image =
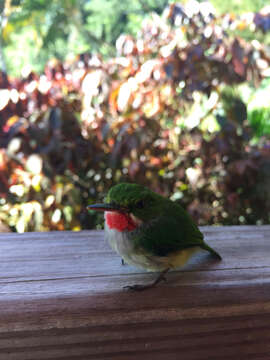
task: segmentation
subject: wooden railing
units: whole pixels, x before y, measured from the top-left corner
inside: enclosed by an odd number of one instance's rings
[[[0,234],[0,360],[74,359],[147,360],[225,360],[243,360],[270,359],[270,226],[234,226],[230,227],[202,227],[206,241],[224,257],[222,262],[213,260],[207,253],[195,255],[193,261],[180,271],[167,274],[167,282],[143,292],[131,292],[121,289],[126,285],[147,282],[155,278],[156,274],[149,273],[121,264],[120,259],[104,240],[102,231],[65,232],[10,234]]]

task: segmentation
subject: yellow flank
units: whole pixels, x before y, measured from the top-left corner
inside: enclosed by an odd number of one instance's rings
[[[169,268],[172,269],[181,267],[185,265],[195,252],[203,250],[198,246],[197,247],[193,247],[173,253],[167,256],[162,257],[158,256],[152,256],[143,252],[137,252],[130,255],[130,253],[128,257],[124,255],[123,257],[126,261],[128,263],[132,265],[136,265],[144,268],[150,271],[162,271]]]
[[[182,250],[171,254],[167,257],[168,263],[168,267],[173,268],[181,267],[185,265],[190,258],[191,258],[194,253],[200,250],[202,250],[200,247],[196,246],[197,247],[193,247]]]

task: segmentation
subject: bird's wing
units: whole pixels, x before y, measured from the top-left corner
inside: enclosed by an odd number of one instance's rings
[[[193,222],[188,223],[189,219],[187,219],[187,223],[178,222],[178,219],[164,216],[154,221],[150,224],[145,226],[143,230],[137,234],[135,241],[137,246],[154,255],[159,256],[165,256],[175,251],[179,251],[190,247],[199,246],[203,247],[204,245],[203,236],[199,230]]]

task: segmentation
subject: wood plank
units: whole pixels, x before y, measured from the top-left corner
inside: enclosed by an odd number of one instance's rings
[[[225,359],[270,359],[270,226],[234,226],[230,227],[202,227],[208,243],[223,255],[223,262],[214,261],[207,253],[198,254],[183,270],[168,274],[167,281],[156,288],[140,293],[133,293],[122,290],[123,285],[148,282],[157,275],[119,263],[121,258],[114,254],[104,240],[103,231],[35,233],[17,234],[0,234],[0,360],[73,359],[110,359],[114,360],[151,359],[179,359],[179,353],[182,360]]]

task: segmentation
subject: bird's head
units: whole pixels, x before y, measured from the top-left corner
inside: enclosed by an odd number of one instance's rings
[[[163,204],[166,199],[147,188],[137,184],[125,183],[121,183],[114,186],[109,190],[104,203],[89,205],[87,209],[99,211],[105,211],[105,218],[106,222],[118,225],[119,229],[124,227],[124,230],[132,230],[142,223],[153,220],[161,215]]]

